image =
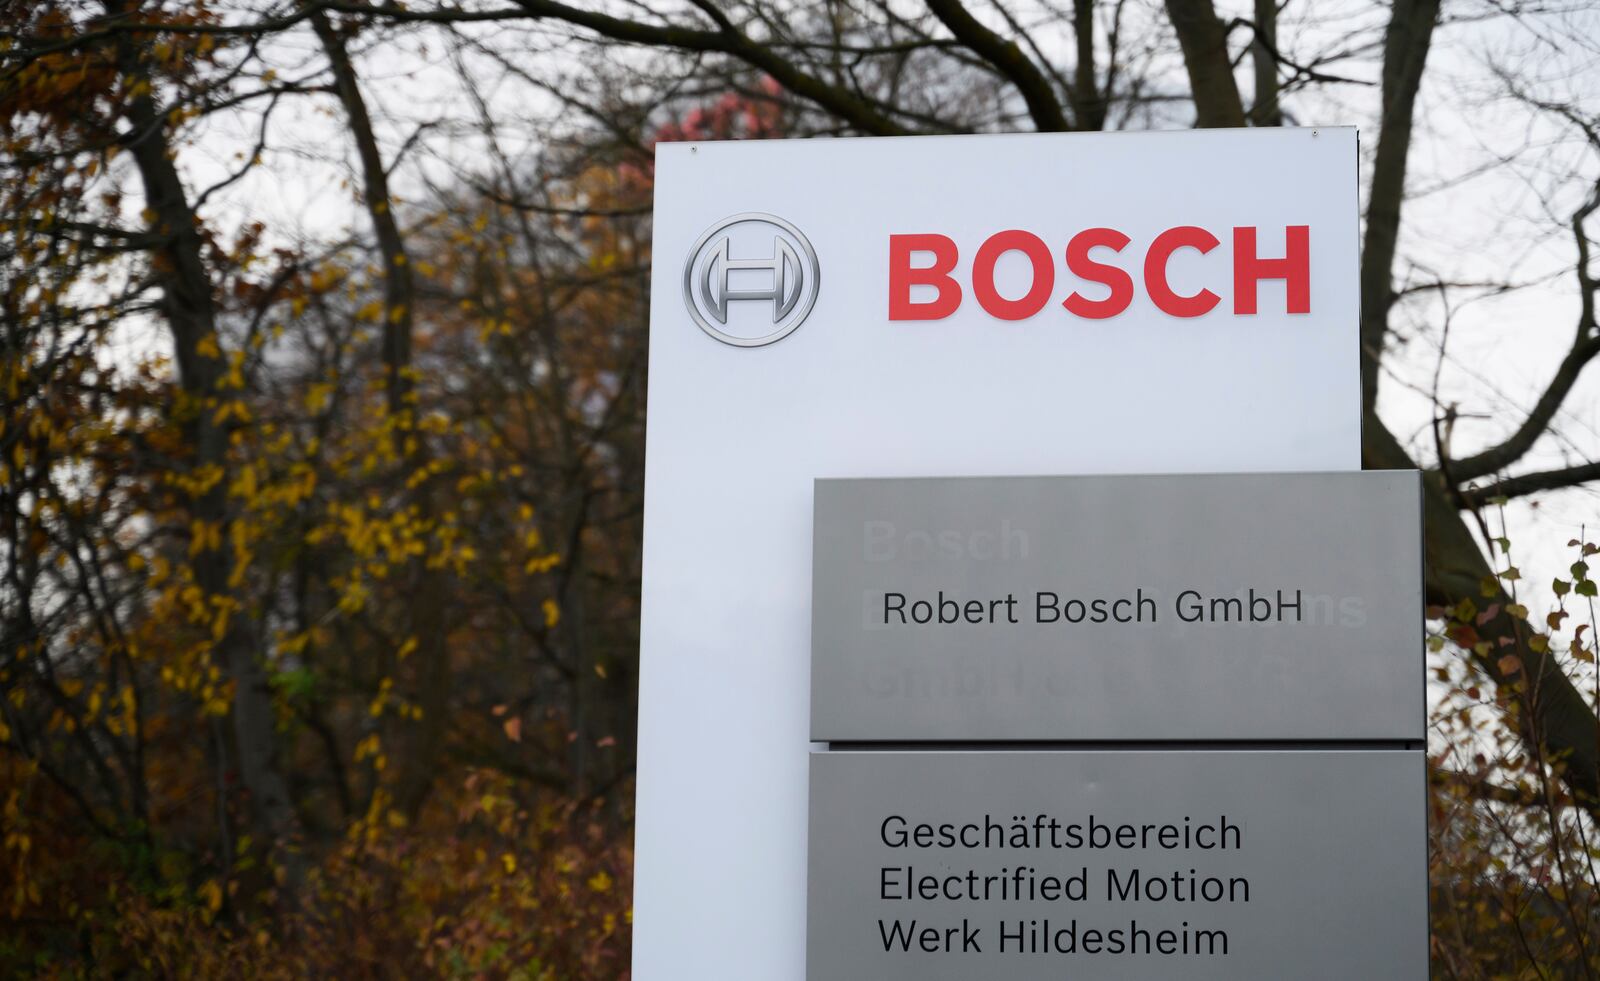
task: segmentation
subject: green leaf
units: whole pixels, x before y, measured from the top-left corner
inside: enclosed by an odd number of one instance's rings
[[[316,673],[307,667],[298,667],[278,672],[270,678],[270,684],[286,697],[293,700],[308,699],[315,694],[318,682]]]
[[[1576,591],[1578,595],[1592,598],[1597,596],[1600,591],[1593,580],[1585,580],[1576,584]]]
[[[1571,588],[1570,583],[1555,577],[1552,583],[1552,588],[1555,594],[1559,597],[1567,595]]]

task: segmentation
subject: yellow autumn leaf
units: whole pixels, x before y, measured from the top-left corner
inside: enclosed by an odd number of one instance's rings
[[[220,910],[223,899],[223,890],[215,880],[208,880],[197,891],[208,912],[208,917],[213,916]]]

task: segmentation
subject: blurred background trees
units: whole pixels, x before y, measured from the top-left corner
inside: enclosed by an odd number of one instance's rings
[[[1600,966],[1594,817],[1600,804],[1600,690],[1584,519],[1600,467],[1587,365],[1600,351],[1590,250],[1600,188],[1594,9],[1462,1],[1213,4],[1212,0],[603,3],[280,0],[0,0],[0,391],[0,577],[0,970],[54,974],[627,976],[630,839],[653,147],[657,141],[1344,123],[1363,126],[1362,345],[1367,466],[1427,469],[1436,970],[1444,977],[1587,976]]]

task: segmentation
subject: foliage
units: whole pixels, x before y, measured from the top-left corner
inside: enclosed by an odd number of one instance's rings
[[[4,799],[2,971],[59,975],[624,977],[629,960],[631,740],[643,365],[643,217],[648,167],[571,147],[572,176],[538,186],[550,200],[612,206],[632,217],[548,221],[532,233],[520,213],[478,190],[408,213],[408,278],[420,294],[408,312],[387,301],[396,272],[360,243],[267,247],[265,227],[215,228],[186,194],[154,200],[210,105],[272,81],[240,46],[208,33],[118,34],[81,52],[32,58],[6,76],[0,130],[7,143],[3,264],[5,418],[0,423],[0,519],[5,523],[0,794]],[[70,6],[34,11],[33,44],[69,42],[114,21],[75,21]],[[387,347],[400,321],[418,324],[404,359]],[[212,24],[201,7],[183,28]]]
[[[10,974],[31,968],[41,977],[104,975],[293,978],[309,977],[410,977],[625,978],[628,973],[632,850],[615,840],[614,819],[601,805],[523,805],[510,778],[470,770],[459,787],[447,788],[458,809],[414,828],[395,829],[380,812],[352,822],[344,839],[330,847],[311,876],[300,908],[280,910],[269,920],[248,896],[262,849],[240,838],[232,868],[220,868],[174,849],[153,857],[159,872],[139,882],[126,876],[132,857],[111,846],[96,846],[72,863],[40,860],[54,849],[82,846],[39,810],[45,800],[13,801],[34,808],[26,820],[6,807],[7,849],[24,852],[7,885],[26,886],[31,895],[12,906],[14,922],[29,929],[0,948]],[[39,788],[23,774],[7,777],[20,797]]]
[[[1593,820],[1560,778],[1566,763],[1536,741],[1511,742],[1503,727],[1526,729],[1536,723],[1523,715],[1551,710],[1540,695],[1545,679],[1529,671],[1515,652],[1522,641],[1557,651],[1561,669],[1584,681],[1593,704],[1600,705],[1600,672],[1596,672],[1596,585],[1588,565],[1600,545],[1575,539],[1567,544],[1572,553],[1571,577],[1553,580],[1545,631],[1521,639],[1495,633],[1500,584],[1484,582],[1481,603],[1466,599],[1453,607],[1430,610],[1439,627],[1429,646],[1443,657],[1434,670],[1441,693],[1432,721],[1430,844],[1433,957],[1437,973],[1446,977],[1529,978],[1548,976],[1593,977],[1600,969],[1600,932],[1594,926],[1600,905],[1600,838]],[[1501,533],[1490,538],[1503,563],[1497,578],[1511,586],[1510,599],[1515,604],[1522,573],[1511,561],[1511,541]],[[1467,652],[1496,657],[1499,679],[1491,678]],[[1526,608],[1513,613],[1525,622]]]

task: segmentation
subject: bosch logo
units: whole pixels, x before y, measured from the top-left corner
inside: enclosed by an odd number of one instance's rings
[[[683,291],[688,311],[701,329],[718,341],[740,347],[756,347],[773,343],[792,333],[808,316],[817,298],[820,281],[820,266],[811,244],[795,226],[773,215],[745,212],[725,219],[704,232],[690,251],[684,268]]]
[[[965,265],[956,240],[941,234],[894,234],[889,237],[888,313],[890,321],[927,321],[948,318],[961,307],[967,294],[960,277],[963,271],[971,295],[984,312],[1001,321],[1022,321],[1044,312],[1059,294],[1057,266],[1063,264],[1072,284],[1060,304],[1071,316],[1088,319],[1110,319],[1130,309],[1142,292],[1154,309],[1173,318],[1200,318],[1223,304],[1224,296],[1206,287],[1180,292],[1169,276],[1169,266],[1186,254],[1205,255],[1223,246],[1224,237],[1197,226],[1177,226],[1159,232],[1145,244],[1114,228],[1097,227],[1079,231],[1067,240],[1061,264],[1050,244],[1032,232],[1013,228],[986,237]],[[1231,228],[1231,260],[1232,314],[1246,316],[1258,314],[1260,282],[1282,281],[1285,312],[1294,316],[1311,313],[1311,233],[1308,225],[1290,225],[1268,231],[1283,241],[1281,256],[1262,256],[1255,225]],[[1008,296],[1001,291],[997,269],[1003,259],[1014,256],[1021,265],[1023,289]],[[1227,279],[1212,284],[1226,290]]]

